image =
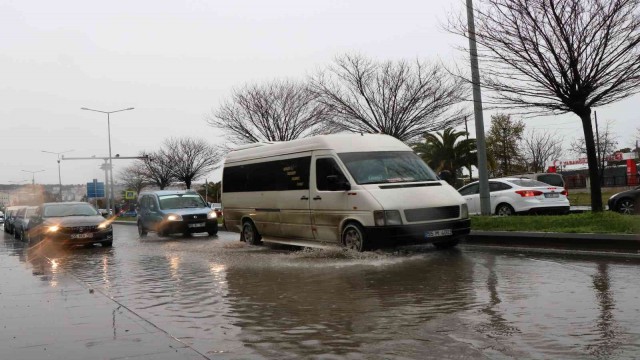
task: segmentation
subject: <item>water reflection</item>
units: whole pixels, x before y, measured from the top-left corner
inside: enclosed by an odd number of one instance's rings
[[[597,267],[597,271],[593,276],[593,287],[596,291],[595,295],[599,309],[599,316],[595,323],[599,333],[598,339],[587,347],[590,354],[600,358],[609,358],[616,350],[621,345],[621,341],[618,337],[618,326],[614,315],[615,305],[614,297],[612,293],[608,268],[608,264],[604,263],[598,263]]]
[[[231,307],[236,317],[235,324],[241,327],[243,341],[267,357],[344,356],[348,354],[366,352],[366,348],[382,342],[406,340],[407,334],[420,332],[425,323],[435,318],[467,309],[473,300],[471,288],[473,276],[471,260],[458,251],[429,254],[425,257],[393,265],[377,266],[373,263],[335,268],[336,263],[319,261],[315,263],[306,262],[299,269],[294,262],[281,266],[229,268],[227,272],[229,295],[233,300]],[[388,348],[385,356],[396,356],[401,349]]]
[[[496,269],[496,255],[490,255],[486,257],[486,262],[485,264],[488,270],[488,274],[486,284],[489,296],[489,301],[481,308],[482,313],[488,316],[488,321],[482,324],[478,327],[478,331],[492,335],[503,336],[509,336],[521,332],[517,327],[513,326],[511,322],[504,318],[500,305],[502,302],[498,289],[498,277]]]

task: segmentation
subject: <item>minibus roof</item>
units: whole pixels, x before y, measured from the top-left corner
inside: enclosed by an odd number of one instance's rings
[[[232,151],[227,155],[225,162],[228,163],[253,159],[312,151],[317,150],[332,150],[338,153],[353,152],[394,151],[412,151],[411,148],[399,140],[388,135],[380,134],[333,134],[331,135],[322,135],[282,142],[257,143],[248,145]]]

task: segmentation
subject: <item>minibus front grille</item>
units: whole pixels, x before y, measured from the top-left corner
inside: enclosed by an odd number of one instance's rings
[[[449,206],[429,208],[413,209],[409,209],[404,211],[405,217],[408,222],[417,222],[439,220],[457,218],[460,216],[460,206],[456,205],[457,206]]]

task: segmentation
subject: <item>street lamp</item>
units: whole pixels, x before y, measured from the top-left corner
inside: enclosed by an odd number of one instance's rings
[[[26,170],[22,170],[20,171],[31,173],[32,175],[32,185],[36,184],[35,183],[35,173],[37,173],[45,171],[45,170],[32,171]]]
[[[62,187],[61,180],[60,163],[60,159],[61,161],[60,155],[65,153],[73,151],[73,149],[71,150],[69,150],[61,152],[54,152],[42,150],[43,153],[47,153],[54,154],[58,156],[57,162],[58,164],[59,184],[59,201],[62,201]]]
[[[124,111],[133,110],[133,107],[112,111],[105,111],[93,109],[82,107],[81,110],[92,111],[107,114],[108,126],[108,132],[109,154],[109,161],[110,183],[110,194],[109,204],[110,202],[109,208],[113,210],[113,214],[116,214],[114,199],[113,175],[112,158],[111,146],[110,131],[110,114]]]

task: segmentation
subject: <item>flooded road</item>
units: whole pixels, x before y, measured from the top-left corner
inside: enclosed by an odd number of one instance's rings
[[[237,241],[240,235],[222,232],[216,237],[199,236],[159,238],[152,234],[140,241],[134,226],[115,225],[114,248],[60,248],[49,246],[28,249],[26,245],[5,234],[0,244],[0,263],[16,257],[21,261],[15,271],[29,272],[53,288],[61,278],[74,277],[212,359],[264,358],[291,359],[305,358],[338,359],[510,358],[621,359],[640,357],[640,259],[528,254],[467,247],[449,251],[436,251],[429,247],[418,247],[359,254],[338,250],[305,250],[283,247],[251,247]]]

